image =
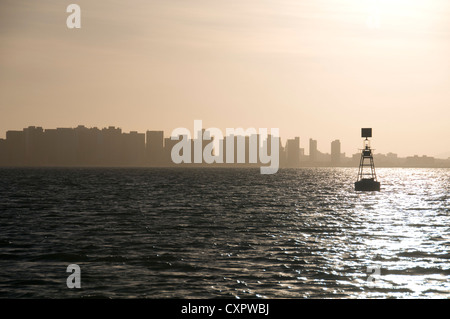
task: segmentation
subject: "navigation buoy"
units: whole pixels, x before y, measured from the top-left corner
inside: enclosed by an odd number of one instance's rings
[[[372,128],[361,128],[361,137],[366,139],[364,141],[364,146],[361,150],[361,156],[358,175],[357,181],[355,183],[355,191],[380,191],[380,184],[377,180],[374,163],[372,150],[370,146],[370,140],[367,138],[372,137]]]

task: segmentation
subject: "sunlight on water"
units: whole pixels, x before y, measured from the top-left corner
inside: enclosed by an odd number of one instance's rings
[[[0,189],[1,262],[0,273],[0,297],[91,297],[208,298],[212,297],[257,298],[446,298],[450,296],[449,228],[450,198],[450,169],[377,169],[382,192],[355,192],[353,186],[357,171],[349,168],[285,169],[274,175],[264,176],[254,169],[8,169],[1,170],[3,182]],[[67,290],[65,267],[72,263],[80,264],[83,274],[83,291]]]

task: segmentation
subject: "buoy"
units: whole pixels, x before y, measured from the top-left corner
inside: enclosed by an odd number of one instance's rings
[[[364,141],[364,146],[361,150],[361,156],[358,175],[357,181],[355,183],[355,191],[380,191],[380,182],[377,181],[373,157],[373,151],[370,146],[370,140],[367,138],[372,137],[372,128],[361,128],[361,137],[366,139]]]

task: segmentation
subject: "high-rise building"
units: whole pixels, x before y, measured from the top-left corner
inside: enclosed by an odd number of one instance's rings
[[[139,133],[136,131],[130,131],[132,132],[122,134],[123,146],[123,156],[121,159],[123,165],[128,166],[141,166],[144,164],[145,152],[145,133]]]
[[[164,155],[163,166],[171,166],[176,164],[172,161],[171,153],[173,146],[177,144],[180,141],[178,140],[173,140],[169,137],[170,138],[164,138]]]
[[[8,162],[12,165],[21,166],[25,164],[25,139],[23,131],[6,131],[6,142],[7,156]]]
[[[77,158],[77,165],[86,166],[96,166],[101,164],[101,157],[100,159],[101,151],[101,131],[97,128],[87,128],[81,125],[75,128],[75,133],[77,137],[77,152],[76,150]]]
[[[164,161],[164,131],[146,131],[146,161],[148,165],[153,166],[159,166],[163,165]]]
[[[331,142],[331,161],[332,165],[338,165],[340,164],[341,152],[341,144],[339,140],[334,140],[336,141]]]
[[[238,156],[237,158],[238,150],[238,141],[237,136],[233,135],[235,134],[231,134],[224,137],[223,147],[224,151],[224,162],[230,164],[234,163],[234,164],[238,162]],[[244,160],[245,162],[245,157]]]
[[[7,156],[6,140],[4,139],[0,139],[0,166],[3,166],[8,165]]]
[[[58,158],[57,137],[57,133],[56,129],[45,129],[44,134],[44,151],[46,155],[45,158],[45,165],[48,166],[56,166],[58,163]]]
[[[191,147],[191,163],[195,163],[197,164],[204,163],[203,157],[203,153],[206,146],[207,145],[212,141],[204,139],[206,129],[203,128],[201,132],[199,131],[194,132],[194,136],[190,139]],[[197,156],[195,155],[197,152]]]
[[[248,147],[248,162],[251,163],[258,163],[259,165],[259,155],[261,142],[260,135],[258,134],[253,134],[248,137],[247,149]]]
[[[312,140],[314,139],[310,138],[309,143],[309,158],[311,162],[316,162],[317,160],[317,140]]]
[[[114,126],[110,126],[107,128],[103,128],[101,131],[101,161],[104,165],[109,166],[117,166],[121,164],[121,154],[123,146],[122,132],[120,128],[115,128]]]
[[[286,143],[286,145],[287,167],[294,168],[299,167],[300,163],[300,141],[299,137],[295,137],[294,139],[288,139]]]
[[[42,127],[29,126],[30,127],[22,129],[24,133],[25,151],[25,164],[29,166],[42,166],[45,160],[44,143],[44,132]]]
[[[71,128],[56,128],[56,137],[57,159],[57,165],[66,166],[72,166],[77,165],[77,152],[78,144],[77,137],[75,131]]]

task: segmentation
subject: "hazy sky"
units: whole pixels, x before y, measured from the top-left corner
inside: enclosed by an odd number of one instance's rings
[[[309,138],[317,139],[319,151],[330,152],[330,142],[339,138],[348,157],[362,147],[360,127],[373,127],[374,136],[372,144],[377,153],[397,152],[400,156],[450,154],[450,1],[446,0],[123,0],[68,1],[58,0],[0,0],[0,137],[4,137],[7,130],[18,129],[32,125],[50,128],[82,125],[102,127],[113,125],[128,131],[164,130],[167,136],[175,127],[186,127],[192,130],[195,118],[203,121],[205,127],[232,128],[238,127],[279,128],[282,138],[299,137],[307,155]],[[68,29],[66,8],[72,2],[81,6],[81,29]]]

